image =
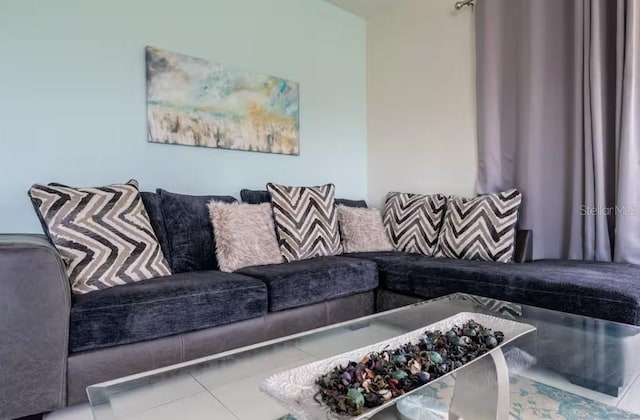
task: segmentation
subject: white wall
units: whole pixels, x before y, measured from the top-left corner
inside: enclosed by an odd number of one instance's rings
[[[145,191],[159,187],[181,193],[238,195],[241,188],[263,188],[268,181],[294,185],[315,185],[333,181],[338,197],[361,199],[366,195],[366,26],[363,20],[322,0],[182,0],[178,1],[130,0],[89,1],[83,0],[1,0],[0,9],[0,232],[35,232],[42,231],[26,193],[31,184],[54,182],[77,186],[95,186],[137,179]],[[222,63],[231,67],[274,75],[300,82],[300,156],[293,156],[148,143],[146,125],[144,47],[148,45]]]
[[[367,30],[368,56],[368,199],[372,206],[381,206],[385,195],[389,191],[456,194],[465,195],[473,194],[477,168],[476,157],[475,61],[474,16],[471,10],[454,11],[453,1],[437,0],[406,0],[369,21]]]

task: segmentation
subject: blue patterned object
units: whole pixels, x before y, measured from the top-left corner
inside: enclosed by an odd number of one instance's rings
[[[640,415],[627,412],[605,404],[582,397],[577,395],[524,377],[515,375],[510,377],[510,396],[511,402],[510,419],[515,420],[547,419],[562,420],[569,420],[640,419]],[[455,385],[455,380],[449,377],[420,391],[419,395],[424,397],[421,401],[428,403],[428,408],[440,411],[443,405],[447,408],[451,402]]]

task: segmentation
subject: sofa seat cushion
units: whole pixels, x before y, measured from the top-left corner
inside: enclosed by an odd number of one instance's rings
[[[407,255],[371,253],[375,255],[359,254],[351,255],[376,261],[380,271],[380,286],[391,291],[430,299],[458,292],[473,294],[560,311],[625,323],[640,325],[640,267],[632,264],[595,262],[568,260],[540,260],[528,263],[518,264],[422,257]]]
[[[262,280],[268,287],[269,310],[274,312],[329,300],[372,290],[378,287],[378,274],[376,265],[373,261],[335,256],[330,256],[279,264],[248,267],[235,272]]]
[[[343,257],[363,259],[369,260],[374,262],[382,269],[396,265],[403,265],[409,262],[428,258],[421,254],[403,252],[401,251],[378,251],[374,252],[366,252],[348,253],[342,254]]]
[[[175,274],[167,277],[148,280],[75,297],[70,313],[70,349],[71,353],[143,341],[206,328],[261,316],[267,312],[267,289],[262,281],[244,276],[216,271],[195,272]]]

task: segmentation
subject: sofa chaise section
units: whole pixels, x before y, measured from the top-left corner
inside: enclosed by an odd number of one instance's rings
[[[430,299],[454,293],[466,293],[554,310],[640,326],[640,289],[637,285],[640,280],[640,267],[632,264],[594,262],[571,260],[539,260],[523,264],[431,258],[419,255],[389,252],[352,254],[352,257],[365,258],[376,262],[379,269],[380,288],[401,295]]]

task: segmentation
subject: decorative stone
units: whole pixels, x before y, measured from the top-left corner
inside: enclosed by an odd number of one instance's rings
[[[363,394],[358,390],[354,388],[349,388],[347,392],[347,399],[351,401],[357,406],[364,406],[365,402],[365,400]]]
[[[452,345],[459,346],[466,345],[464,341],[460,337],[456,335],[457,336],[453,336],[449,341]]]
[[[394,355],[393,361],[398,364],[403,365],[407,363],[407,359],[405,355],[404,354],[400,354],[395,356]]]
[[[429,355],[429,359],[435,364],[439,364],[443,362],[442,356],[437,352],[433,351],[432,351],[428,353]]]
[[[369,408],[373,408],[380,405],[384,402],[383,398],[377,394],[373,393],[366,393],[364,396],[365,404],[364,402],[365,407]]]
[[[467,337],[475,337],[477,336],[477,332],[476,329],[469,327],[470,328],[465,328],[463,331],[463,335]]]
[[[498,345],[498,341],[495,336],[489,336],[485,338],[485,343],[487,347],[487,348],[491,349],[496,347]]]
[[[393,372],[391,376],[396,379],[398,380],[406,378],[408,375],[405,371],[399,370],[397,370]]]

